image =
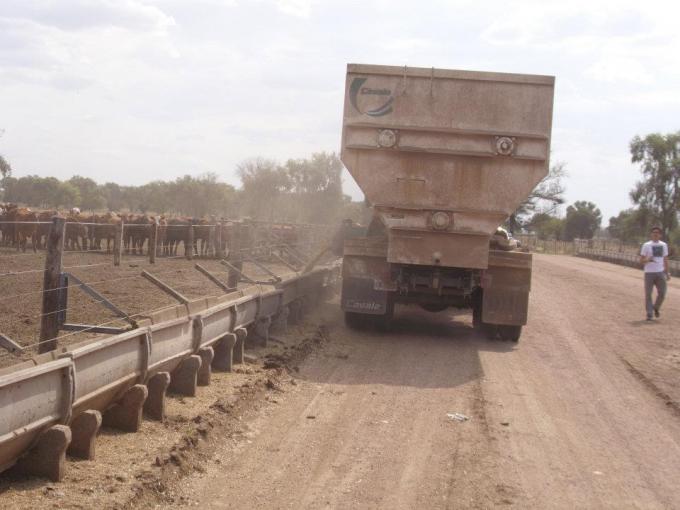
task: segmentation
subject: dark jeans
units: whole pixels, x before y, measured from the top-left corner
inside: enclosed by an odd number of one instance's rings
[[[659,310],[664,300],[667,287],[666,277],[664,272],[657,272],[649,273],[645,273],[645,287],[646,311],[648,316],[652,316],[654,309]],[[653,287],[656,287],[657,291],[656,301],[652,303],[652,295]]]

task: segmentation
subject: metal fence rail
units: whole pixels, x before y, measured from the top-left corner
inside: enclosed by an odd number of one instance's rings
[[[639,268],[641,267],[639,254],[631,251],[613,251],[577,246],[575,253],[576,256],[613,263],[630,267]],[[675,276],[680,276],[680,261],[674,260],[669,260],[669,272]]]
[[[545,240],[538,239],[533,235],[520,234],[516,238],[521,242],[522,248],[536,252],[572,255],[631,267],[640,268],[640,245],[627,244],[615,239],[577,239],[573,241]],[[669,260],[669,272],[675,276],[680,276],[680,260]]]

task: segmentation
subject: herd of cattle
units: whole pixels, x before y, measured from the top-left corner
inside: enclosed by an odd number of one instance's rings
[[[66,218],[65,237],[65,250],[91,250],[112,252],[117,225],[123,224],[123,245],[126,253],[142,254],[145,246],[149,243],[153,226],[157,224],[156,233],[157,254],[168,256],[176,255],[180,242],[186,248],[189,237],[189,226],[193,225],[194,255],[206,256],[215,245],[216,239],[222,239],[222,250],[231,245],[230,239],[233,235],[234,222],[200,218],[167,217],[160,215],[113,213],[109,212],[102,214],[83,214],[75,207],[66,214],[60,214]],[[60,212],[53,210],[37,211],[11,204],[0,204],[0,243],[5,246],[11,246],[25,252],[29,244],[34,251],[45,246],[52,218]],[[292,226],[279,224],[273,228],[269,226],[269,236],[274,236],[278,241],[292,246],[297,243],[299,230]],[[254,228],[240,229],[240,235],[252,238]]]

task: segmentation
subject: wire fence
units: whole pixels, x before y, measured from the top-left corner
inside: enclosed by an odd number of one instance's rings
[[[0,334],[20,345],[24,351],[18,355],[0,348],[0,367],[29,358],[47,344],[56,342],[61,345],[99,337],[94,331],[103,326],[130,327],[130,322],[112,310],[119,309],[129,320],[178,303],[176,297],[141,276],[145,270],[191,300],[222,295],[230,289],[275,282],[272,273],[282,275],[298,270],[329,242],[332,231],[328,226],[301,226],[254,222],[212,222],[179,225],[139,224],[102,225],[107,229],[98,231],[99,223],[65,221],[63,228],[63,249],[60,253],[59,274],[70,278],[67,283],[48,287],[44,285],[52,271],[49,264],[50,229],[54,223],[41,221],[32,222],[3,220],[0,226]],[[60,327],[73,323],[81,330],[62,329],[42,341],[44,321],[59,317]],[[58,304],[45,310],[45,304],[56,293]],[[17,234],[22,228],[27,238],[22,242]],[[201,263],[201,270],[209,272],[208,277],[193,266]],[[117,241],[107,236],[111,231],[119,237]]]
[[[640,260],[640,245],[624,243],[616,239],[578,239],[571,241],[547,240],[541,240],[532,235],[520,235],[516,236],[520,242],[523,249],[534,252],[552,254],[571,255],[638,268],[642,267]],[[680,276],[680,260],[670,259],[669,264],[669,270],[672,275]]]

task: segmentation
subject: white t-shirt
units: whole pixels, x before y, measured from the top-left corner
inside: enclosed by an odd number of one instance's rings
[[[647,241],[642,246],[640,256],[652,257],[652,261],[644,264],[644,272],[648,273],[657,272],[664,272],[664,257],[668,257],[668,247],[666,243],[662,241]]]

